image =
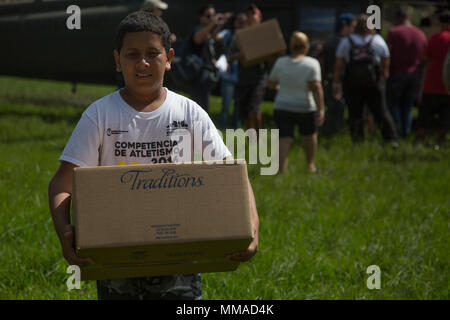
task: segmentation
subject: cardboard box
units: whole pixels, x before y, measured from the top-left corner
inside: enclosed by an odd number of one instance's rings
[[[250,66],[266,60],[272,56],[276,56],[283,55],[286,50],[286,44],[277,20],[275,19],[271,19],[257,25],[237,30],[235,35],[237,46],[244,58],[243,66]]]
[[[204,162],[185,164],[162,164],[94,167],[82,167],[74,169],[72,201],[77,254],[81,257],[89,257],[96,261],[95,265],[81,268],[81,280],[94,280],[178,274],[229,271],[235,270],[239,263],[228,261],[224,255],[246,249],[253,238],[250,217],[250,206],[247,170],[245,161],[236,161],[231,164],[208,164]]]

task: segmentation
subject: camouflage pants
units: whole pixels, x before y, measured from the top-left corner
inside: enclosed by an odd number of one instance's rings
[[[200,274],[189,274],[185,275],[176,275],[139,278],[104,280],[97,281],[98,300],[170,300],[174,299],[179,300],[199,300],[202,298],[201,293],[201,279]]]

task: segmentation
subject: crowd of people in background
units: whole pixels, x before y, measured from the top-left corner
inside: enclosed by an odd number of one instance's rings
[[[236,30],[257,25],[263,20],[263,12],[254,3],[238,13],[217,13],[213,5],[206,5],[198,10],[198,24],[182,43],[184,55],[194,54],[201,59],[195,81],[191,81],[186,90],[195,101],[208,112],[211,88],[219,82],[222,105],[217,124],[219,128],[239,128],[243,124],[246,129],[262,129],[261,104],[268,88],[277,90],[274,105],[274,120],[280,132],[280,171],[287,170],[287,161],[296,125],[302,138],[308,169],[312,172],[318,172],[314,162],[318,131],[325,136],[330,137],[343,131],[345,124],[346,106],[348,111],[348,124],[352,140],[356,142],[364,140],[365,125],[371,133],[378,127],[385,142],[396,148],[400,138],[411,136],[414,105],[419,109],[415,142],[422,143],[431,128],[438,131],[438,143],[444,144],[450,123],[450,14],[445,10],[439,13],[440,31],[427,38],[424,32],[412,25],[407,9],[399,9],[395,15],[395,26],[390,29],[385,40],[376,30],[367,28],[368,15],[362,14],[358,16],[348,13],[341,14],[338,19],[336,32],[326,43],[315,46],[311,51],[308,36],[300,31],[293,32],[289,44],[288,55],[249,66],[244,66],[235,39]],[[152,0],[148,3],[159,3],[156,13],[160,15],[168,7],[161,1]]]
[[[437,13],[440,25],[440,31],[430,35],[428,40],[424,33],[412,24],[406,8],[401,8],[395,12],[395,26],[390,28],[385,41],[381,36],[368,29],[366,24],[361,22],[368,18],[364,14],[354,18],[349,14],[344,14],[339,17],[338,28],[338,35],[325,44],[322,57],[325,77],[325,93],[327,109],[323,134],[329,136],[335,134],[342,128],[343,110],[348,106],[350,132],[354,141],[362,140],[365,122],[371,125],[370,119],[374,119],[382,133],[384,139],[396,145],[397,137],[406,138],[412,134],[413,109],[416,105],[419,109],[414,143],[424,143],[425,134],[432,129],[438,132],[438,144],[445,144],[450,118],[450,89],[447,78],[450,71],[444,61],[449,54],[450,42],[450,18],[448,9]],[[379,81],[376,87],[360,83],[369,80],[369,76],[357,76],[349,65],[351,58],[350,42],[356,43],[355,51],[364,50],[378,59],[379,64],[374,64],[379,70]]]

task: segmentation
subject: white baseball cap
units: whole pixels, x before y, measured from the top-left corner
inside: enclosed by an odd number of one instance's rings
[[[165,10],[168,8],[168,4],[160,0],[145,0],[142,5],[141,8],[144,9],[156,9]]]

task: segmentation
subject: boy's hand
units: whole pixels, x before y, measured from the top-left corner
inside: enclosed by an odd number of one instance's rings
[[[258,240],[256,236],[252,241],[247,249],[247,250],[234,253],[227,255],[227,258],[231,261],[237,261],[244,262],[248,261],[257,253],[258,245]]]
[[[95,262],[89,258],[82,258],[77,255],[75,249],[74,230],[72,225],[66,225],[64,232],[64,237],[62,245],[63,249],[63,255],[67,262],[71,265],[75,265],[82,266],[95,264]]]

